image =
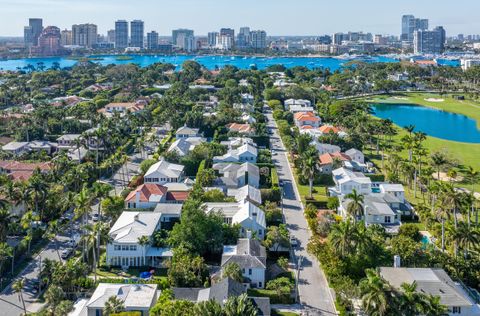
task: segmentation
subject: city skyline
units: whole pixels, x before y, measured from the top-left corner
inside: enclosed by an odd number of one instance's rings
[[[469,6],[469,10],[458,10],[459,3],[445,3],[440,7],[437,1],[427,0],[420,3],[410,0],[399,3],[386,3],[376,0],[371,0],[368,4],[355,2],[351,0],[343,1],[342,4],[329,3],[328,8],[324,8],[323,1],[304,0],[300,2],[265,0],[261,2],[250,0],[245,0],[240,4],[228,3],[212,0],[197,1],[191,0],[181,0],[174,2],[146,0],[142,5],[123,0],[117,1],[105,0],[100,4],[92,0],[86,0],[79,3],[63,0],[0,0],[0,4],[5,15],[0,21],[0,36],[22,36],[24,21],[30,17],[44,18],[44,26],[54,25],[62,29],[71,28],[73,24],[92,23],[98,25],[98,33],[106,35],[108,30],[115,28],[115,21],[123,19],[131,21],[137,19],[145,21],[145,33],[155,30],[162,36],[171,35],[171,30],[177,28],[187,28],[195,30],[196,35],[206,35],[223,27],[230,27],[237,30],[241,27],[247,25],[254,29],[265,29],[269,35],[318,35],[349,31],[362,31],[381,34],[400,35],[401,30],[399,26],[402,15],[407,14],[429,18],[431,26],[443,25],[450,36],[460,33],[467,34],[480,34],[480,23],[474,14],[480,8],[480,4],[472,1],[460,1]],[[293,21],[285,24],[286,20]],[[292,15],[292,8],[296,9]],[[374,15],[375,21],[371,20]]]

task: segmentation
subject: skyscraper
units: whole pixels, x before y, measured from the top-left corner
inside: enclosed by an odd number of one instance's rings
[[[178,46],[179,46],[177,42],[178,42],[178,36],[182,34],[183,34],[186,36],[194,36],[194,32],[193,30],[185,29],[177,29],[172,31],[172,41],[173,45]]]
[[[403,41],[412,42],[413,40],[413,33],[418,30],[428,30],[429,24],[429,23],[428,19],[424,19],[416,18],[412,15],[403,15],[402,18],[402,27],[401,40]]]
[[[59,28],[54,26],[49,26],[44,29],[39,37],[38,41],[38,45],[35,49],[37,54],[44,56],[52,56],[57,55],[61,53],[61,47],[60,43],[61,37],[61,33]]]
[[[443,52],[445,48],[446,33],[443,27],[439,26],[434,29],[430,31],[426,30],[418,30],[414,32],[414,42],[413,40],[415,54],[439,54]]]
[[[73,45],[73,38],[72,31],[66,29],[61,31],[61,44],[62,46]]]
[[[110,43],[115,43],[115,30],[108,30],[107,33],[107,42]]]
[[[219,33],[217,32],[209,32],[207,36],[207,43],[210,48],[212,48],[216,46],[217,42],[217,38],[219,35]]]
[[[134,20],[130,22],[131,40],[130,46],[132,47],[136,47],[143,48],[144,46],[144,22],[140,20]]]
[[[147,49],[151,50],[155,50],[158,49],[159,40],[159,36],[157,32],[153,31],[148,33],[147,34]]]
[[[267,48],[266,37],[267,36],[265,31],[261,30],[255,30],[250,33],[251,38],[251,42],[250,46],[255,50],[263,50]]]
[[[236,47],[239,49],[248,49],[250,46],[251,39],[250,36],[250,28],[248,27],[241,27],[239,32],[237,36]]]
[[[124,49],[129,46],[128,45],[128,22],[125,20],[119,20],[115,22],[115,48],[118,49]]]
[[[220,31],[220,35],[221,37],[225,36],[229,36],[231,39],[232,43],[232,47],[236,46],[235,45],[235,30],[230,28],[221,28]]]
[[[43,20],[39,18],[30,18],[29,21],[29,26],[24,27],[24,39],[25,47],[29,48],[30,47],[38,45],[38,40],[43,30]]]
[[[91,24],[81,24],[77,25],[72,25],[72,33],[73,45],[82,46],[88,48],[92,48],[97,42],[97,25]]]

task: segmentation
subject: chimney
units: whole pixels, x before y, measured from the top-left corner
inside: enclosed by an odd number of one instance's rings
[[[401,266],[401,259],[399,255],[395,255],[394,258],[394,268],[400,268]]]

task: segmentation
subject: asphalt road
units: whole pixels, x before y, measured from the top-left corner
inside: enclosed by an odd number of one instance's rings
[[[302,258],[299,272],[298,283],[299,299],[305,310],[309,311],[309,315],[336,315],[333,298],[325,276],[316,258],[308,253],[306,249],[309,240],[311,236],[306,220],[303,214],[303,208],[293,174],[287,158],[287,152],[279,136],[276,124],[272,116],[271,112],[267,112],[266,116],[268,120],[267,128],[274,133],[270,136],[271,148],[275,154],[272,157],[277,170],[280,181],[283,181],[283,209],[286,222],[290,235],[295,237],[298,242],[298,246],[294,248],[292,261],[297,265],[301,256]]]

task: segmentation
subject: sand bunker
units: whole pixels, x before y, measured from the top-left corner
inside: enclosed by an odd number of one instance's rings
[[[423,100],[426,100],[424,101],[431,102],[444,102],[444,99],[434,98],[427,98]]]
[[[404,97],[393,97],[393,99],[398,100],[408,100],[408,98]]]

